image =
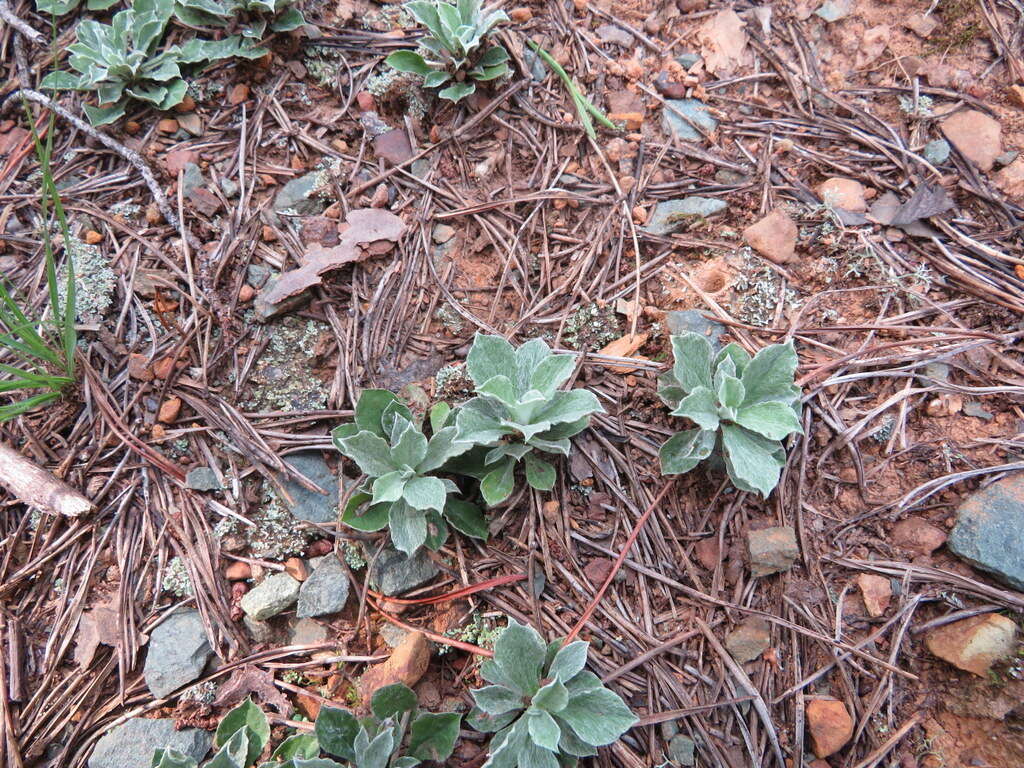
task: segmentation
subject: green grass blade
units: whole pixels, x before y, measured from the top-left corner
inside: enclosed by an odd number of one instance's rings
[[[53,401],[59,398],[60,392],[49,392],[27,398],[9,405],[0,406],[0,422],[6,421],[23,414],[45,404]]]
[[[563,82],[569,92],[585,131],[590,138],[596,140],[596,133],[591,119],[591,115],[603,125],[611,130],[618,131],[619,127],[581,93],[578,87],[562,66],[551,57],[549,53],[533,41],[527,40],[528,44]]]

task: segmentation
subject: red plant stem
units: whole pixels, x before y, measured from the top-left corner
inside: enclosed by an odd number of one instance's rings
[[[634,544],[642,528],[654,510],[674,483],[676,477],[672,477],[665,484],[637,521],[607,577],[595,596],[576,624],[563,641],[563,645],[571,642],[576,638],[595,610]]]
[[[493,578],[480,583],[463,587],[441,595],[421,598],[403,599],[393,598],[385,596],[372,590],[367,590],[368,594],[379,600],[386,600],[391,603],[405,605],[430,605],[464,598],[481,591],[527,579],[527,574],[509,574]]]

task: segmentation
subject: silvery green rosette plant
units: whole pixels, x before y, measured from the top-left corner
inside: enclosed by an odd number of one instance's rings
[[[36,0],[36,7],[41,14],[58,16],[65,15],[79,6],[81,0]],[[107,10],[117,4],[120,0],[86,0],[86,9],[93,11],[100,11]]]
[[[670,337],[675,360],[672,369],[659,378],[659,396],[672,410],[672,415],[688,418],[697,427],[676,433],[660,447],[662,474],[685,474],[718,449],[723,457],[729,477],[737,488],[746,491],[756,491],[766,498],[778,482],[785,459],[785,451],[781,441],[789,435],[801,431],[799,416],[800,389],[793,382],[798,359],[791,341],[762,348],[753,358],[734,342],[715,355],[708,339],[698,333]]]
[[[536,455],[534,451],[569,455],[570,438],[587,428],[592,414],[604,412],[595,395],[584,389],[557,391],[572,376],[576,361],[574,355],[554,354],[542,339],[533,339],[516,349],[502,337],[477,333],[466,361],[466,371],[474,383],[477,396],[464,403],[456,412],[459,442],[486,447],[474,450],[473,459],[480,459],[472,469],[467,461],[459,461],[459,471],[479,477],[483,499],[491,505],[505,501],[513,492],[515,468],[520,461],[524,462],[527,482],[537,490],[551,490],[555,481],[555,470],[552,464]]]
[[[436,550],[448,537],[448,523],[464,534],[484,540],[487,536],[486,522],[477,506],[448,496],[459,491],[454,482],[433,475],[451,459],[469,450],[471,446],[456,440],[457,428],[449,423],[451,415],[446,404],[438,404],[431,412],[432,437],[428,440],[407,406],[387,390],[363,390],[356,406],[354,423],[339,426],[332,433],[335,445],[342,454],[354,461],[368,478],[367,483],[348,501],[341,521],[357,530],[376,531],[388,526],[395,547],[410,555],[424,545]]]
[[[476,87],[474,81],[490,81],[509,74],[507,51],[499,44],[479,51],[483,40],[497,23],[509,20],[505,12],[495,7],[481,8],[480,0],[459,0],[457,5],[435,0],[416,0],[403,6],[412,16],[429,30],[430,34],[420,39],[418,51],[398,51],[388,56],[385,63],[396,70],[424,76],[424,87],[435,88],[454,81],[438,93],[438,97],[455,102],[473,93]]]
[[[176,0],[174,14],[179,20],[190,26],[203,27],[235,28],[244,40],[248,58],[257,58],[266,54],[269,50],[258,45],[268,29],[273,32],[285,32],[293,30],[305,23],[302,13],[292,4],[292,0],[229,0],[223,3],[216,0]]]
[[[286,738],[273,750],[269,761],[260,764],[260,768],[413,768],[425,760],[444,761],[451,755],[458,737],[461,717],[458,713],[433,713],[418,711],[415,693],[404,684],[398,683],[378,689],[371,699],[371,715],[358,719],[348,710],[327,706],[321,708],[313,732],[300,733]],[[272,736],[266,715],[248,698],[224,717],[217,728],[214,743],[218,750],[204,768],[251,768]],[[199,768],[196,760],[173,749],[157,749],[152,760],[152,768]],[[321,756],[321,752],[341,759],[345,764]]]
[[[495,733],[484,768],[556,768],[576,765],[578,758],[596,755],[596,748],[612,743],[639,721],[619,696],[604,686],[598,676],[584,669],[590,643],[577,641],[563,645],[559,639],[546,646],[535,629],[511,621],[495,642],[493,659],[482,661],[479,674],[491,685],[471,691],[476,705],[467,717],[467,722],[479,731]]]
[[[182,101],[188,88],[180,73],[181,50],[177,45],[158,51],[173,10],[173,0],[135,0],[132,7],[115,14],[109,26],[87,18],[77,25],[77,42],[68,47],[70,67],[78,74],[60,71],[49,73],[40,84],[43,89],[95,91],[100,106],[84,106],[86,114],[93,125],[107,124],[122,117],[131,98],[142,101],[162,110],[169,109]]]

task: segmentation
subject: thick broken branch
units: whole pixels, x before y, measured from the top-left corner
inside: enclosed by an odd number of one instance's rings
[[[76,517],[92,510],[94,505],[79,492],[6,445],[0,443],[0,485],[8,489],[17,500],[44,512],[70,517]]]

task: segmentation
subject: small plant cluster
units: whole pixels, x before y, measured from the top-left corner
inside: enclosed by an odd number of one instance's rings
[[[301,14],[284,0],[231,0],[225,4],[212,0],[133,0],[131,6],[115,14],[108,25],[87,18],[77,25],[77,42],[69,46],[69,64],[73,72],[53,71],[40,84],[44,89],[89,91],[96,92],[98,104],[83,107],[92,125],[106,125],[122,117],[133,99],[161,110],[167,110],[181,103],[188,90],[182,71],[183,66],[213,62],[234,57],[255,59],[268,53],[259,43],[267,29],[282,31],[293,29],[304,23]],[[188,25],[225,27],[240,23],[241,32],[216,41],[192,37],[181,45],[163,46],[167,25],[175,14]],[[38,10],[59,15],[77,6],[79,0],[37,0]],[[89,10],[104,10],[115,4],[106,0],[87,0]]]
[[[347,502],[341,521],[360,531],[377,531],[388,526],[394,546],[409,554],[425,545],[437,550],[447,538],[449,525],[471,537],[487,539],[487,522],[478,506],[453,496],[461,491],[454,481],[436,476],[439,472],[479,479],[482,499],[491,506],[504,502],[514,491],[517,465],[523,464],[528,485],[539,490],[551,490],[555,481],[555,467],[538,454],[569,454],[570,438],[587,428],[592,414],[603,410],[592,392],[580,389],[560,391],[575,369],[575,356],[553,354],[545,342],[536,338],[516,349],[502,337],[477,334],[465,365],[477,395],[453,410],[442,401],[430,409],[428,421],[431,434],[429,440],[407,406],[396,395],[385,390],[364,390],[357,403],[354,422],[336,427],[332,436],[339,451],[357,464],[368,480]]]
[[[558,768],[577,765],[578,758],[596,755],[596,747],[610,744],[639,721],[619,696],[604,686],[598,677],[585,669],[590,643],[555,641],[547,645],[535,630],[511,620],[494,641],[494,657],[481,663],[480,674],[489,685],[471,692],[476,703],[466,722],[483,733],[494,733],[484,768]],[[345,708],[322,706],[311,732],[296,734],[284,739],[259,768],[413,768],[425,760],[443,764],[452,753],[459,738],[462,716],[455,712],[432,713],[419,710],[415,693],[401,682],[380,688],[371,698],[369,715],[360,718]],[[249,698],[223,716],[214,736],[215,755],[203,768],[252,768],[271,740],[268,718]],[[156,749],[151,768],[199,768],[198,761],[173,749]]]
[[[596,748],[612,743],[639,721],[623,700],[604,685],[596,675],[584,669],[590,644],[581,640],[565,644],[559,639],[547,645],[533,628],[511,621],[495,642],[493,659],[481,663],[480,674],[491,685],[472,691],[475,706],[466,719],[476,730],[493,733],[489,757],[483,768],[556,768],[576,765],[579,758],[597,755]]]
[[[14,289],[8,285],[4,275],[0,275],[0,397],[0,423],[59,399],[64,391],[76,381],[76,289],[71,251],[67,246],[73,239],[59,193],[55,184],[51,163],[55,125],[51,114],[45,141],[36,133],[34,120],[29,120],[42,179],[39,208],[49,309],[48,317],[40,318],[20,306]],[[67,280],[62,282],[58,276],[52,236],[57,229],[65,246]]]
[[[508,76],[508,52],[500,44],[482,48],[484,39],[496,24],[509,19],[505,12],[494,7],[482,8],[480,0],[459,0],[457,5],[435,0],[415,0],[403,6],[414,18],[428,29],[429,34],[421,38],[416,51],[401,50],[387,56],[386,64],[398,71],[422,76],[425,88],[437,88],[449,84],[437,93],[440,98],[456,102],[475,92],[477,82],[485,82]]]
[[[357,718],[348,710],[327,706],[321,708],[313,732],[292,735],[280,743],[260,768],[413,768],[425,760],[443,761],[450,755],[458,738],[461,715],[454,713],[431,713],[418,711],[415,693],[402,683],[380,688],[372,697],[369,717]],[[204,768],[251,768],[270,742],[270,727],[265,714],[248,698],[224,716],[215,732],[214,745],[218,750]],[[173,749],[157,749],[153,757],[152,768],[198,768],[198,761]],[[344,763],[321,757],[322,753],[342,759]]]
[[[661,446],[660,458],[663,475],[687,473],[716,451],[723,457],[730,480],[740,490],[760,492],[765,498],[777,484],[785,461],[785,451],[781,441],[791,434],[801,431],[799,416],[800,389],[794,383],[797,358],[792,342],[771,345],[760,350],[753,358],[736,343],[729,344],[715,355],[708,339],[696,332],[670,338],[675,361],[673,367],[659,378],[659,396],[672,410],[670,414],[687,418],[698,426],[675,434]]]

